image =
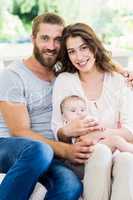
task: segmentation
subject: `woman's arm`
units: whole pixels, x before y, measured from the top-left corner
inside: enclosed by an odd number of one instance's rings
[[[103,132],[106,134],[110,136],[112,135],[113,136],[119,136],[125,139],[126,141],[133,142],[133,134],[131,133],[132,132],[125,128],[119,128],[121,129],[115,128],[117,129],[105,128],[107,129]]]
[[[100,124],[99,126],[98,122],[93,119],[89,119],[83,118],[85,119],[78,119],[74,120],[70,123],[59,129],[57,133],[58,134],[58,138],[61,140],[63,139],[64,142],[65,138],[76,137],[82,136],[87,134],[91,135],[96,131],[100,131],[101,129]]]
[[[118,136],[111,135],[109,136],[103,140],[100,141],[100,143],[102,143],[106,145],[113,151],[115,151],[117,149],[122,152],[128,152],[133,153],[133,144],[128,142],[123,138],[119,136]]]

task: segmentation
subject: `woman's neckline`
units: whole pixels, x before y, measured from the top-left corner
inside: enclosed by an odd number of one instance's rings
[[[81,90],[83,93],[83,95],[87,101],[94,103],[98,102],[103,96],[104,94],[105,88],[105,84],[107,75],[106,71],[103,76],[103,81],[102,79],[103,83],[101,93],[97,98],[92,98],[87,96],[84,89],[82,85],[82,83],[79,77],[79,75],[80,74],[76,73],[77,79],[78,79]]]

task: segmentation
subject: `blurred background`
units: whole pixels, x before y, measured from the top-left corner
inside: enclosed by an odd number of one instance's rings
[[[32,48],[30,38],[32,21],[34,17],[45,12],[53,12],[58,14],[62,16],[65,20],[67,24],[75,22],[85,22],[91,25],[94,29],[100,38],[106,46],[108,50],[112,51],[113,58],[119,62],[124,66],[133,69],[133,0],[69,0],[0,0],[0,66],[7,65],[11,61],[18,58],[23,57],[30,55]]]

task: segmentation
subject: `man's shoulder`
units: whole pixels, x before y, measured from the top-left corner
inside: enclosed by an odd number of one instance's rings
[[[3,85],[7,85],[11,86],[11,84],[20,85],[18,84],[23,84],[24,80],[25,79],[29,79],[25,77],[27,76],[23,69],[23,65],[21,61],[15,61],[13,62],[8,66],[3,69],[0,70],[0,84]]]

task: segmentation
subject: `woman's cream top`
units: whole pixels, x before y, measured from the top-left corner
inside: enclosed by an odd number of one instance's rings
[[[61,113],[60,108],[60,104],[63,99],[68,96],[75,95],[79,96],[85,99],[88,109],[88,114],[98,119],[101,124],[105,127],[110,128],[117,128],[117,124],[119,120],[121,122],[121,126],[127,129],[132,133],[133,133],[133,92],[127,85],[124,78],[120,75],[116,73],[113,74],[109,73],[105,73],[104,79],[103,82],[103,88],[100,96],[97,100],[93,101],[89,100],[86,95],[83,89],[79,78],[78,73],[71,74],[71,73],[64,72],[58,76],[55,82],[53,90],[53,102],[52,125],[52,129],[57,139],[57,132],[59,128],[63,127],[63,122]]]

